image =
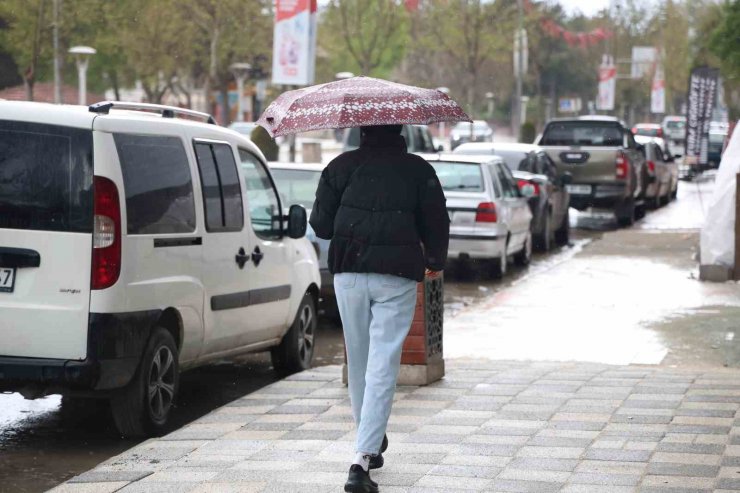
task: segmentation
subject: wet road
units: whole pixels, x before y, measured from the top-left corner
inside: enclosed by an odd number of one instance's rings
[[[479,276],[474,269],[454,269],[446,274],[445,291],[446,327],[445,356],[497,357],[531,359],[575,359],[610,362],[638,362],[678,365],[738,365],[740,351],[734,333],[740,308],[731,298],[737,291],[697,282],[694,276],[697,232],[712,185],[711,180],[691,183],[681,182],[678,201],[650,214],[631,229],[618,231],[611,215],[573,214],[573,244],[545,255],[536,255],[529,269],[513,269],[502,282]],[[38,492],[49,488],[134,445],[135,441],[121,440],[113,428],[104,402],[87,404],[82,411],[63,405],[57,395],[29,402],[17,394],[0,395],[0,492]],[[279,378],[271,369],[267,353],[244,357],[234,364],[213,365],[182,374],[180,397],[171,423],[174,429]],[[343,361],[341,328],[325,321],[318,330],[315,364],[324,365]],[[495,321],[484,309],[497,308]],[[634,281],[642,277],[650,282]]]

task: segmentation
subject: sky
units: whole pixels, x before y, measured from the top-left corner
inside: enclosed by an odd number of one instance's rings
[[[610,2],[609,0],[559,0],[559,2],[570,15],[580,10],[584,15],[591,16],[601,10],[608,7]]]

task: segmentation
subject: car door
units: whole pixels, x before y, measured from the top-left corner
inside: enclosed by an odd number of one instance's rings
[[[293,240],[284,236],[282,205],[274,183],[265,163],[256,155],[247,150],[239,148],[239,157],[246,188],[248,217],[250,218],[250,233],[254,247],[252,251],[249,273],[250,293],[250,318],[256,325],[261,339],[265,340],[282,335],[293,314],[289,313],[292,286],[291,282],[292,276],[291,267],[294,253],[291,249]]]
[[[498,161],[495,165],[497,173],[502,190],[503,202],[505,202],[507,211],[506,216],[508,220],[508,228],[510,233],[509,252],[516,252],[523,244],[529,231],[531,218],[532,216],[526,198],[522,197],[519,191],[515,180],[507,166]]]
[[[568,193],[562,183],[562,179],[559,179],[556,166],[545,152],[538,152],[537,157],[538,168],[540,169],[540,173],[548,177],[548,191],[549,199],[552,211],[552,224],[554,228],[560,225],[565,215],[568,208],[569,198]]]
[[[202,278],[205,293],[204,320],[205,334],[204,355],[228,351],[253,342],[254,338],[249,336],[254,323],[249,317],[249,271],[246,264],[251,245],[250,236],[244,226],[244,207],[240,180],[233,149],[229,143],[210,140],[195,140],[194,145],[201,185],[203,199],[205,230],[203,237],[203,263]]]

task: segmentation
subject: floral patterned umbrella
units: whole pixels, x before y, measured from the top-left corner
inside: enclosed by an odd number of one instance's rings
[[[263,126],[272,137],[314,130],[392,124],[424,124],[443,122],[472,121],[456,102],[440,91],[405,85],[379,79],[360,76],[286,92],[280,95],[264,112],[256,124]]]

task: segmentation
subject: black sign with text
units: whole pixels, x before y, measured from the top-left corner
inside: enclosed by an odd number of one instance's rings
[[[719,70],[701,66],[693,70],[690,77],[688,94],[685,151],[685,157],[697,163],[706,164],[708,160],[708,137],[710,124],[716,99]]]

